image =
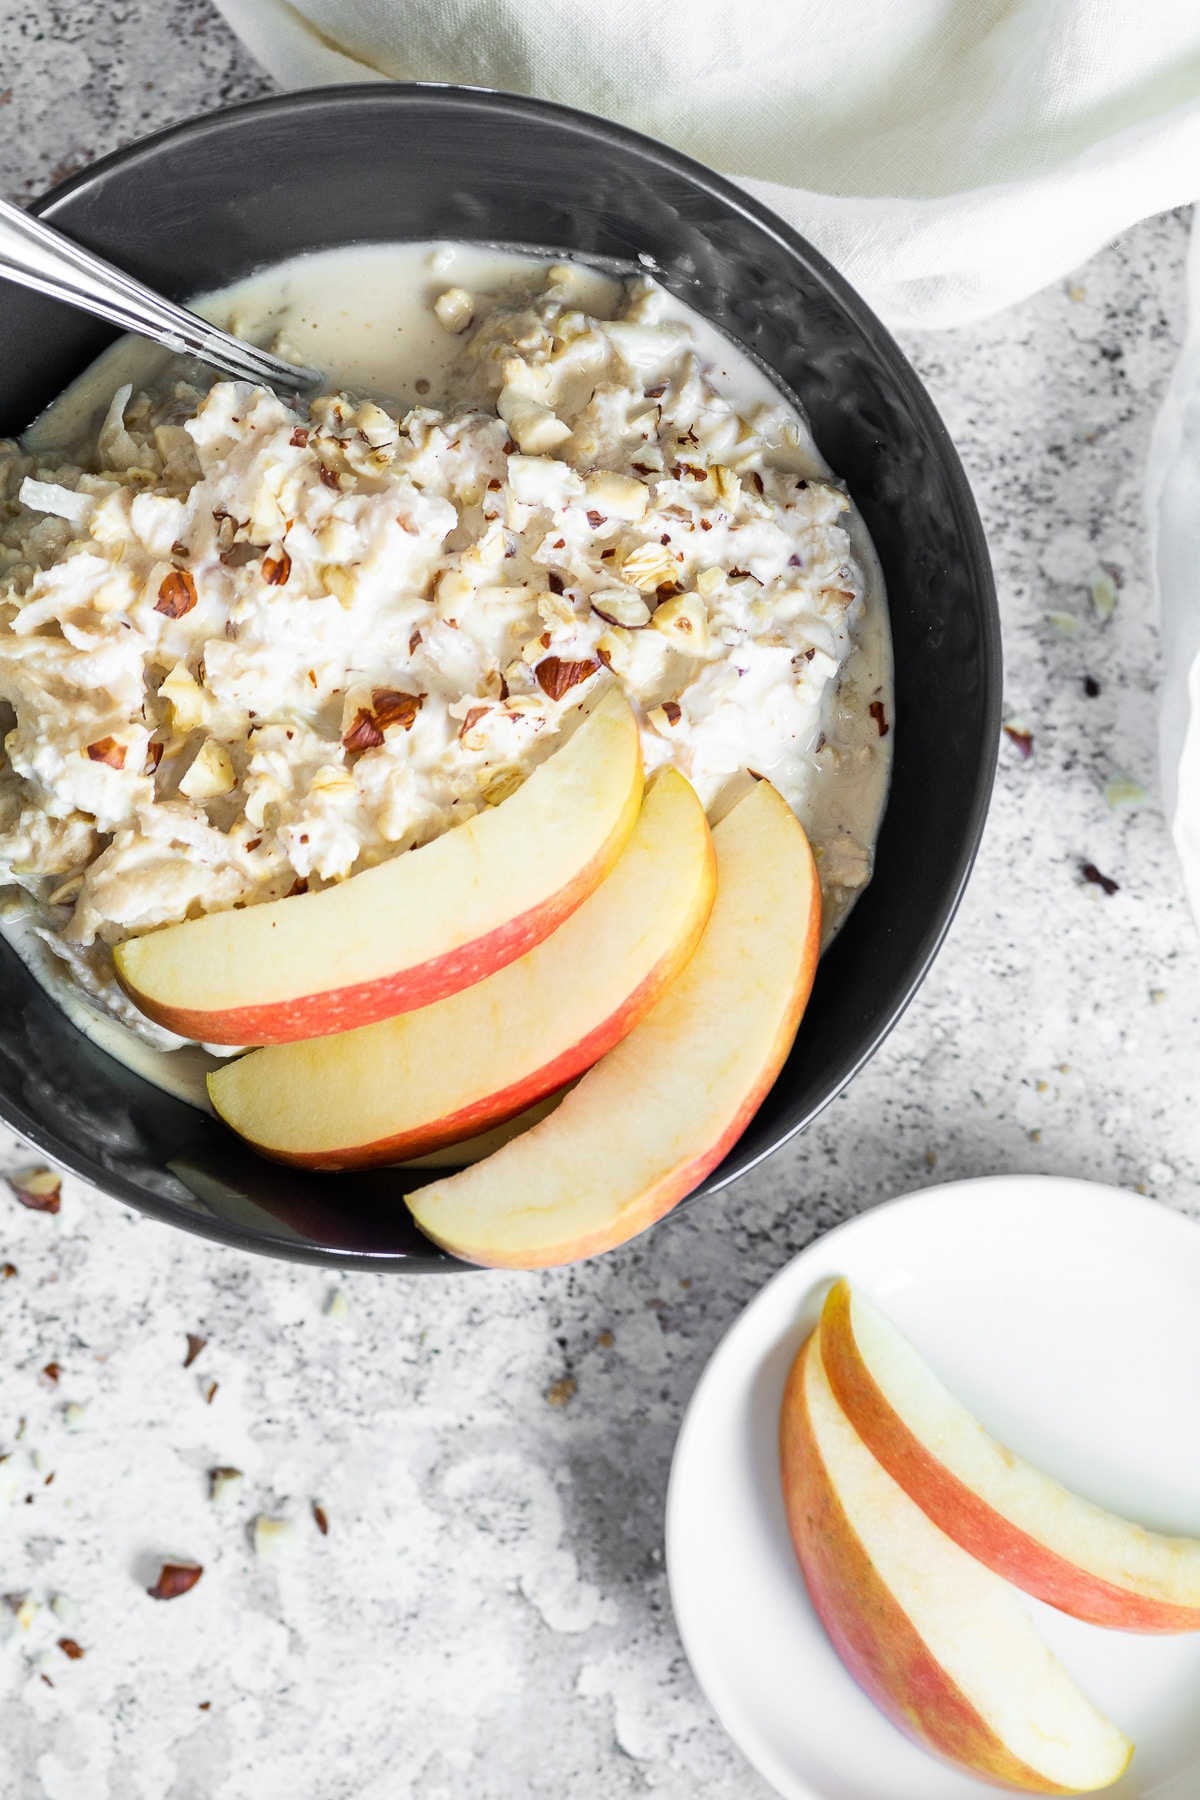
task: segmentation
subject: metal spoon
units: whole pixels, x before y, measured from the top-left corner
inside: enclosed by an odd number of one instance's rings
[[[231,376],[286,393],[311,392],[325,386],[327,378],[314,369],[293,365],[237,338],[163,298],[108,263],[79,247],[52,227],[0,199],[0,276],[99,316],[124,329],[148,337],[174,353],[189,354]]]

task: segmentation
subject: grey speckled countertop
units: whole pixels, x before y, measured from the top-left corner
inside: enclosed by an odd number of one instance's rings
[[[740,1308],[815,1233],[889,1196],[932,1182],[1002,1171],[1060,1172],[1143,1189],[1170,1205],[1200,1211],[1200,1116],[1195,1088],[1200,956],[1155,793],[1157,637],[1149,590],[1140,480],[1149,431],[1181,333],[1185,216],[1143,223],[1066,282],[980,327],[905,339],[964,457],[993,550],[1005,628],[1008,712],[1032,732],[1032,756],[1006,737],[983,852],[946,948],[899,1028],[850,1090],[800,1141],[730,1192],[608,1258],[561,1273],[412,1282],[352,1276],[334,1303],[330,1278],[183,1238],[68,1180],[58,1217],[21,1209],[0,1186],[0,1409],[0,1453],[12,1451],[18,1489],[0,1519],[0,1593],[30,1596],[23,1616],[0,1604],[0,1800],[480,1800],[523,1795],[741,1800],[767,1793],[725,1737],[689,1674],[672,1621],[662,1564],[663,1498],[675,1430],[706,1359]],[[24,199],[95,155],[175,119],[271,89],[202,0],[11,2],[0,13],[0,191]],[[199,1558],[207,1573],[185,1605],[157,1607],[143,1595],[147,1574],[165,1554]],[[276,1561],[255,1558],[248,1526],[258,1512],[291,1519],[294,1539]],[[243,1497],[225,1514],[210,1507],[205,1471],[218,1462],[245,1470]],[[1115,813],[1103,793],[1114,772],[1145,783],[1148,804]],[[1117,590],[1113,617],[1098,618],[1090,587],[1104,568]],[[0,1170],[29,1162],[18,1143],[0,1135]],[[1111,897],[1080,877],[1087,862],[1119,883]],[[191,1368],[182,1367],[189,1331],[208,1339]],[[311,1501],[327,1508],[328,1535],[316,1530]],[[66,1635],[86,1652],[72,1661],[56,1645]]]

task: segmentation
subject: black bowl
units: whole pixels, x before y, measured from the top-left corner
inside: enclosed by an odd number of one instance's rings
[[[821,964],[809,1007],[784,1070],[742,1139],[690,1199],[713,1193],[761,1161],[834,1098],[890,1030],[928,969],[956,908],[981,836],[998,747],[1001,667],[998,622],[986,546],[967,483],[943,425],[904,356],[862,301],[809,245],[746,194],[682,155],[610,122],[518,96],[424,85],[365,85],[258,101],[175,127],[110,156],[52,191],[31,210],[178,301],[300,252],[353,242],[441,238],[524,245],[602,258],[651,258],[665,284],[752,352],[804,402],[820,446],[859,504],[885,569],[895,650],[894,774],[872,882]],[[0,1115],[52,1159],[146,1213],[232,1245],[299,1260],[415,1272],[461,1268],[420,1236],[400,1201],[401,1178],[386,1170],[363,1176],[305,1176],[262,1161],[217,1124],[137,1078],[78,1033],[5,946],[0,953]],[[114,335],[71,308],[0,283],[0,432],[17,433]]]

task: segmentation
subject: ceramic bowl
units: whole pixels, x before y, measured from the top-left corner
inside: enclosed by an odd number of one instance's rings
[[[812,1120],[878,1047],[929,968],[963,891],[983,825],[998,746],[1001,668],[998,624],[986,545],[961,465],[929,397],[884,327],[823,258],[776,217],[733,185],[675,151],[610,122],[520,96],[427,85],[378,84],[311,91],[228,109],[149,137],[97,163],[34,203],[34,213],[181,302],[297,253],[353,242],[450,238],[652,263],[662,282],[756,356],[804,405],[823,453],[848,486],[873,536],[887,580],[895,654],[894,773],[872,881],[825,957],[793,1053],[744,1136],[687,1203],[695,1205],[745,1172]],[[206,1236],[276,1256],[410,1272],[457,1269],[410,1224],[397,1174],[308,1177],[265,1163],[210,1119],[143,1082],[78,1034],[5,946],[0,949],[0,1116],[55,1161],[140,1210]],[[16,434],[112,339],[110,329],[48,299],[0,282],[0,432]]]

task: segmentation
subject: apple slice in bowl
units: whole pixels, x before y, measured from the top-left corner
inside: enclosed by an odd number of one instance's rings
[[[581,1073],[626,1035],[660,998],[692,955],[710,914],[716,885],[716,858],[703,809],[687,778],[670,768],[651,783],[632,833],[611,873],[549,938],[490,977],[430,1006],[344,1033],[257,1050],[210,1075],[209,1090],[216,1110],[238,1134],[276,1161],[323,1169],[359,1168],[422,1156],[511,1118]]]
[[[1020,1791],[1059,1794],[1095,1790],[1115,1782],[1129,1762],[1133,1747],[1118,1729],[1092,1706],[1040,1640],[1013,1589],[945,1535],[877,1462],[839,1406],[821,1358],[822,1326],[803,1345],[787,1380],[780,1420],[781,1470],[788,1523],[812,1602],[842,1661],[863,1689],[899,1728],[924,1747],[985,1780]]]
[[[480,980],[541,942],[592,892],[616,862],[637,816],[643,791],[639,727],[621,689],[609,687],[567,741],[506,800],[431,841],[322,891],[209,915],[129,939],[113,952],[120,985],[146,1016],[171,1030],[206,1043],[267,1044],[328,1035],[430,1004]]]
[[[995,1441],[948,1391],[910,1343],[866,1296],[844,1279],[834,1285],[823,1306],[821,1339],[825,1368],[840,1405],[877,1459],[942,1530],[987,1566],[1041,1600],[1089,1622],[1131,1632],[1166,1633],[1200,1630],[1200,1540],[1163,1536],[1126,1521],[1085,1500]]]
[[[435,1243],[468,1261],[495,1267],[530,1268],[570,1262],[613,1248],[651,1225],[698,1184],[745,1128],[788,1054],[811,987],[820,936],[820,894],[811,852],[802,828],[771,784],[761,780],[714,829],[718,884],[709,922],[692,957],[663,996],[626,1038],[590,1069],[550,1116],[483,1161],[405,1196],[418,1225]]]

